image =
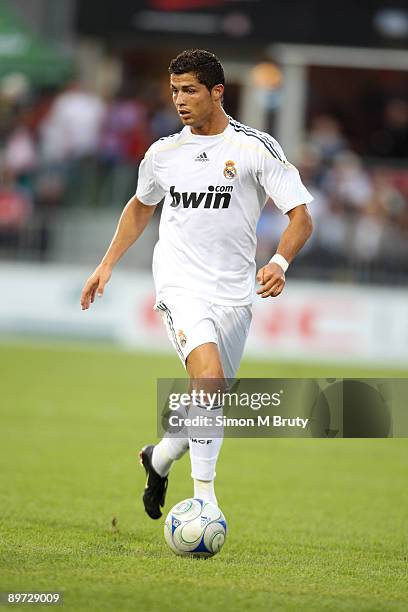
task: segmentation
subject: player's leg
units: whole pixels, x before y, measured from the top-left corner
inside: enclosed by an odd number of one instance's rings
[[[209,313],[208,306],[196,301],[192,304],[187,304],[183,298],[181,306],[174,302],[171,309],[166,306],[163,312],[163,316],[171,340],[187,368],[191,379],[205,379],[204,391],[215,393],[225,384],[224,373],[228,379],[234,378],[241,359],[251,320],[251,306],[237,307],[212,306]],[[218,427],[214,436],[206,436],[201,432],[194,432],[184,438],[165,436],[159,445],[147,447],[142,461],[148,475],[148,480],[144,495],[145,510],[153,518],[160,518],[167,485],[167,474],[174,460],[180,458],[189,446],[195,487],[195,496],[216,502],[214,487],[215,467],[222,443],[222,428]],[[196,406],[190,407],[189,416],[208,415],[208,406]],[[174,332],[182,324],[187,333],[183,334],[187,339],[185,344],[177,342],[181,335]],[[222,406],[213,407],[212,415],[222,415]],[[157,461],[155,470],[152,461],[153,451],[156,455]],[[189,321],[188,313],[193,314],[194,318]],[[161,476],[157,470],[166,475]]]
[[[218,358],[221,362],[221,366],[224,376],[224,383],[225,389],[229,388],[232,384],[234,380],[240,364],[249,330],[252,316],[250,305],[242,307],[235,307],[213,306],[212,309],[215,317],[217,332],[217,350]],[[223,439],[223,432],[222,428],[216,428],[216,434],[214,447],[212,455],[214,457],[214,449],[217,451],[215,459],[212,460],[213,478],[215,477],[215,471],[216,461],[218,457]],[[213,482],[205,484],[209,489],[210,493],[214,491]],[[195,493],[195,497],[201,497]],[[217,503],[214,496],[215,503]]]
[[[214,326],[217,330],[217,342],[204,344],[198,347],[188,355],[186,366],[191,380],[199,380],[203,388],[212,393],[225,389],[233,380],[239,367],[249,330],[252,317],[251,306],[233,307],[211,306],[213,316]],[[223,427],[214,427],[215,435],[210,437],[203,435],[194,437],[190,435],[190,455],[192,467],[192,475],[194,479],[194,496],[217,503],[214,488],[215,468],[223,440]],[[202,407],[190,406],[189,417],[208,414],[215,416],[222,415],[223,405],[213,406],[210,413],[207,406]]]
[[[185,368],[188,355],[197,347],[209,342],[216,343],[217,336],[214,324],[208,311],[209,305],[201,300],[187,296],[184,292],[182,295],[168,295],[166,301],[159,301],[154,308],[159,311],[168,333],[169,338],[182,362]],[[187,430],[174,435],[167,433],[158,444],[145,446],[139,453],[140,460],[146,472],[147,480],[143,495],[143,500],[146,512],[152,518],[160,518],[165,499],[168,481],[168,474],[174,461],[180,458],[189,449],[189,438]],[[180,406],[179,410],[185,413],[189,408]]]
[[[187,357],[186,362],[186,368],[191,379],[206,379],[206,384],[202,391],[207,392],[217,391],[219,385],[211,385],[208,380],[215,379],[223,379],[222,367],[218,350],[215,343],[205,343],[192,350]],[[154,469],[162,478],[167,476],[174,462],[182,457],[191,445],[187,428],[184,428],[175,435],[170,433],[166,433],[160,442],[153,447],[151,461]],[[180,405],[174,413],[179,415],[180,420],[184,420],[189,412],[188,417],[192,416],[187,407]],[[200,412],[198,405],[192,412]],[[200,390],[200,388],[195,385],[196,392]],[[194,386],[190,385],[190,392]]]
[[[225,389],[224,373],[217,344],[213,342],[207,342],[197,347],[189,353],[186,362],[186,368],[190,378],[190,388],[196,392],[196,399],[191,403],[189,411],[189,418],[202,417],[215,420],[217,416],[222,416],[222,405],[218,398]],[[192,470],[191,474],[194,481],[194,497],[217,503],[214,487],[215,469],[223,439],[223,430],[221,426],[209,427],[197,426],[189,428],[189,439],[191,466]]]
[[[183,366],[187,369],[186,361],[191,352],[195,350],[198,345],[202,345],[208,340],[216,339],[216,334],[213,323],[207,319],[207,312],[208,306],[201,300],[190,298],[183,293],[183,295],[169,296],[166,302],[160,301],[155,307],[161,314],[164,323],[170,340],[182,362]],[[182,457],[189,448],[188,431],[184,428],[175,435],[167,433],[159,443],[155,445],[152,454],[152,464],[156,472],[163,477],[167,476],[174,462]],[[182,419],[187,417],[188,407],[180,405],[176,411]]]

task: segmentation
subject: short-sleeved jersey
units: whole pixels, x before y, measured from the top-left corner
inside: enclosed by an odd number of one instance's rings
[[[143,204],[154,205],[164,199],[158,240],[153,257],[153,272],[158,300],[162,299],[168,290],[186,290],[216,304],[233,306],[251,303],[254,291],[255,276],[256,226],[263,208],[269,196],[283,214],[299,205],[311,202],[312,197],[302,183],[297,169],[288,162],[279,144],[270,135],[248,127],[229,117],[229,124],[222,133],[210,136],[194,135],[187,125],[177,134],[160,139],[151,146],[140,166],[136,195]]]

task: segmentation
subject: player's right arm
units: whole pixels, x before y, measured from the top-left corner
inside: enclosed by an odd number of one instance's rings
[[[128,249],[139,237],[143,232],[154,212],[156,206],[143,204],[135,195],[129,201],[125,207],[120,218],[117,228],[110,244],[101,262],[86,282],[81,295],[81,302],[82,310],[87,310],[94,301],[96,294],[100,298],[103,294],[105,285],[109,281],[114,266]]]

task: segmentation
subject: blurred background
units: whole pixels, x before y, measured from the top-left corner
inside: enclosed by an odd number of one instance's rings
[[[0,337],[106,341],[143,351],[171,351],[160,320],[152,311],[154,296],[150,271],[152,251],[158,235],[160,206],[142,238],[121,262],[104,299],[89,312],[81,313],[78,301],[83,282],[99,262],[114,231],[121,209],[135,191],[138,166],[150,142],[182,129],[170,100],[167,67],[171,58],[185,48],[204,47],[218,54],[224,66],[227,80],[225,108],[234,118],[276,136],[315,198],[310,208],[315,222],[314,236],[290,268],[285,296],[273,301],[256,300],[247,356],[265,359],[369,364],[408,369],[408,6],[403,0],[372,0],[368,3],[289,0],[145,0],[103,0],[0,0]],[[261,266],[272,256],[287,219],[269,202],[258,225],[258,262]]]

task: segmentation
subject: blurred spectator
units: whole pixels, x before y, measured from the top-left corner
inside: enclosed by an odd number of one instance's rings
[[[319,152],[323,162],[330,162],[334,157],[336,155],[347,148],[346,142],[341,132],[340,125],[336,119],[328,115],[319,115],[313,120],[308,140],[312,144],[314,145]]]
[[[109,105],[105,114],[101,127],[99,154],[100,158],[104,161],[113,163],[117,162],[126,161],[140,162],[150,142],[147,121],[147,112],[145,106],[132,95],[127,89],[122,89],[115,100]]]
[[[324,169],[322,163],[322,158],[320,150],[313,142],[307,141],[302,144],[297,155],[296,161],[296,165],[300,172],[304,183],[308,185],[319,185],[324,174]]]
[[[0,83],[0,94],[3,100],[7,101],[8,103],[20,105],[28,98],[30,90],[30,83],[28,77],[21,73],[9,73],[1,78]]]
[[[372,194],[372,188],[369,176],[362,166],[361,161],[358,156],[348,150],[338,154],[334,157],[332,167],[327,173],[323,186],[331,199],[341,203],[345,210],[352,212],[364,206]]]
[[[364,215],[360,215],[353,226],[353,231],[350,249],[355,258],[361,262],[370,262],[377,259],[381,253],[382,240],[384,235],[385,227],[382,216],[380,211],[374,207],[368,207]]]
[[[4,168],[0,172],[0,247],[10,247],[14,248],[17,247],[22,233],[32,213],[32,202],[27,192],[19,187],[16,183],[13,175],[8,169]]]
[[[58,162],[71,159],[76,159],[96,153],[99,142],[100,131],[105,112],[105,104],[97,95],[83,90],[78,82],[73,82],[67,89],[58,95],[51,108],[50,113],[43,122],[40,129],[43,158],[49,162]]]
[[[370,201],[371,208],[379,212],[382,212],[385,217],[397,223],[403,214],[406,207],[406,203],[402,194],[394,183],[392,172],[388,169],[379,167],[374,170],[371,175],[372,185],[372,195]]]
[[[373,139],[371,151],[373,155],[383,157],[398,159],[408,159],[408,102],[403,99],[395,98],[388,101],[385,107],[384,114],[384,124],[383,129],[376,133]]]
[[[97,156],[99,164],[96,180],[96,190],[94,198],[103,205],[119,205],[128,200],[135,188],[137,168],[151,142],[150,129],[147,107],[135,94],[131,87],[125,85],[108,106],[101,126],[99,147]]]
[[[19,184],[26,185],[31,175],[35,170],[38,161],[36,143],[23,118],[16,126],[9,135],[5,144],[4,157],[4,162],[6,167],[16,179]]]
[[[315,261],[320,263],[323,267],[333,266],[335,261],[339,265],[343,265],[348,252],[350,233],[349,224],[341,207],[338,202],[331,202],[325,211],[316,219],[314,214],[313,201],[310,205],[312,212],[312,216],[314,220],[315,230],[314,232],[317,236],[319,248],[315,253],[316,257]]]
[[[151,121],[152,139],[155,140],[173,133],[180,131],[182,127],[178,116],[175,111],[173,104],[163,101],[158,106],[154,112]]]

